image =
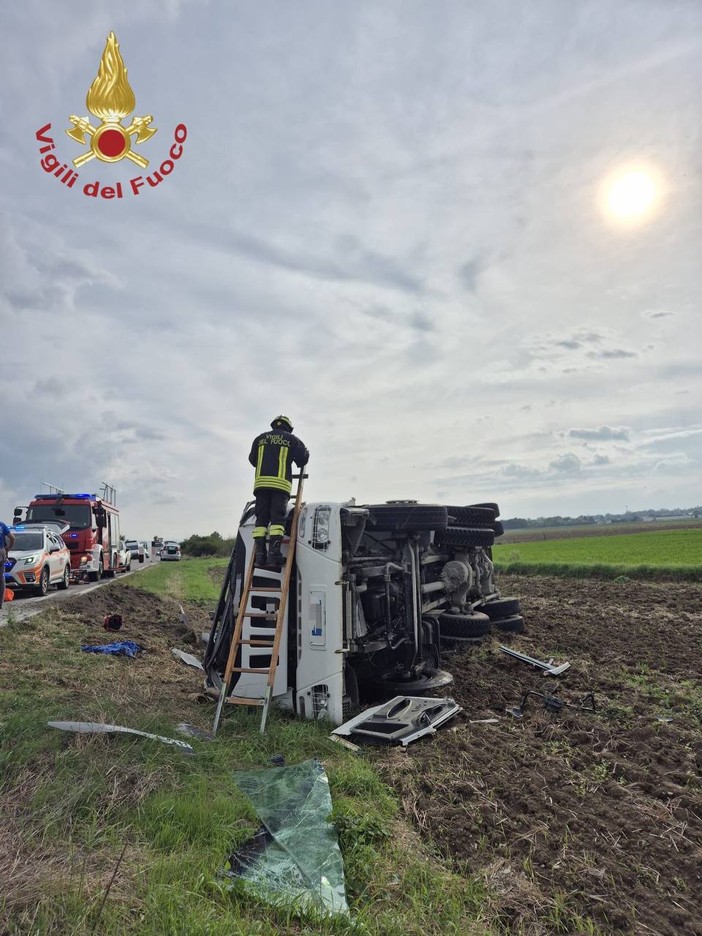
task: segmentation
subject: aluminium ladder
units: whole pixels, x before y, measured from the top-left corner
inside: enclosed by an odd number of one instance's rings
[[[309,476],[301,469],[299,474],[292,476],[299,480],[294,498],[294,505],[283,578],[279,586],[258,587],[253,585],[255,562],[255,548],[252,552],[241,594],[238,611],[214,720],[213,737],[217,732],[225,704],[258,706],[262,708],[260,732],[264,734],[273,691],[281,639],[283,631],[297,537],[298,520],[302,502],[303,480]],[[264,697],[245,697],[228,694],[233,674],[258,674],[267,676]],[[266,667],[245,667],[235,665],[241,646],[248,646],[271,650],[270,664]],[[275,620],[275,629],[271,635],[261,635],[256,638],[242,639],[245,618],[269,620]],[[274,612],[251,610],[249,604],[250,597],[265,594],[278,601],[278,608]]]

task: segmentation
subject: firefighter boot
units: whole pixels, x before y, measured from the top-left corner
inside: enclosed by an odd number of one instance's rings
[[[255,543],[255,566],[260,568],[265,566],[267,561],[266,542],[265,536],[260,538],[256,538]]]
[[[268,554],[268,566],[280,570],[285,562],[281,549],[282,537],[277,536],[270,539],[270,548]]]

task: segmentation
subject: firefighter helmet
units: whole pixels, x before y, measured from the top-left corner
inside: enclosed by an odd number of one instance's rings
[[[290,420],[286,415],[280,415],[272,420],[271,424],[271,428],[278,429],[283,429],[292,432],[293,430],[293,426]]]

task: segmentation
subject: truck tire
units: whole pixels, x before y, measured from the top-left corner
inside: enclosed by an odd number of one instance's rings
[[[368,505],[370,514],[367,526],[368,531],[404,533],[445,530],[448,523],[448,516],[446,507],[440,505],[400,504]]]
[[[436,533],[434,541],[437,546],[490,547],[494,542],[494,533],[492,529],[482,529],[458,527],[450,527]]]
[[[64,570],[63,576],[61,580],[57,585],[58,590],[68,590],[70,583],[70,566],[71,565],[67,564]]]
[[[502,619],[521,612],[521,603],[519,598],[513,597],[505,597],[491,600],[486,602],[476,609],[485,614],[492,620]]]
[[[486,503],[482,503],[470,505],[469,506],[477,508],[485,508],[493,510],[496,518],[500,516],[500,510],[498,504],[493,502]]]
[[[498,520],[495,520],[492,527],[495,537],[503,536],[504,532],[504,528],[502,522]]]
[[[416,696],[424,696],[449,685],[453,682],[453,676],[444,670],[439,669],[435,670],[428,670],[414,678],[403,680],[393,673],[384,674],[383,676],[374,678],[371,683],[372,688],[379,692],[386,698],[390,698],[395,695]]]
[[[98,570],[89,572],[89,580],[93,582],[101,581],[103,575],[104,569],[103,559],[101,555],[99,562]]]
[[[478,612],[474,612],[467,614],[458,614],[446,612],[439,616],[442,641],[444,637],[473,638],[486,636],[490,629],[490,618],[485,614]]]
[[[517,614],[506,617],[492,620],[492,626],[499,631],[513,633],[522,633],[525,629],[523,616]]]
[[[476,528],[488,528],[492,529],[495,523],[496,513],[488,508],[476,507],[470,507],[448,506],[449,526],[467,527]]]

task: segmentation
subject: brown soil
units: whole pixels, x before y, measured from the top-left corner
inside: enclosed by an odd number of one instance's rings
[[[458,719],[429,739],[377,757],[385,776],[400,793],[407,812],[427,836],[465,874],[482,878],[495,898],[495,909],[507,932],[547,936],[554,933],[702,934],[702,753],[699,666],[702,629],[702,586],[501,576],[501,594],[520,596],[528,633],[501,640],[536,658],[571,662],[571,669],[557,679],[542,676],[540,671],[501,653],[498,640],[447,655],[443,664],[455,677],[449,694],[464,708]],[[548,692],[574,705],[557,712],[547,711],[543,699],[529,696],[521,720],[508,713],[528,690]],[[597,713],[588,713],[579,705],[593,691]]]

